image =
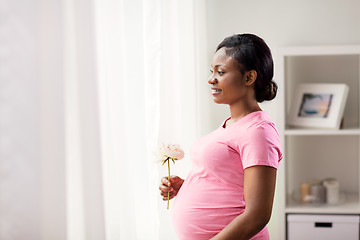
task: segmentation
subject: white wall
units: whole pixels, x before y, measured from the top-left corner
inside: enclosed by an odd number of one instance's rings
[[[207,14],[208,18],[207,27],[209,53],[213,53],[217,45],[227,36],[238,33],[243,33],[247,32],[256,34],[262,37],[268,44],[276,57],[276,49],[283,46],[302,45],[326,45],[349,44],[360,44],[360,1],[356,0],[346,0],[342,1],[330,0],[311,0],[293,1],[279,0],[275,1],[259,0],[253,1],[231,0],[208,0]],[[228,115],[228,111],[226,107],[222,106],[213,106],[213,127],[217,127],[220,122]],[[265,110],[269,109],[270,114],[275,122],[277,121],[276,116],[276,104],[266,104]],[[211,57],[209,55],[209,66]],[[281,92],[281,85],[279,89]]]
[[[28,1],[17,1],[12,4],[7,4],[1,1],[0,14],[1,18],[0,23],[0,239],[39,239],[40,235],[39,221],[40,217],[40,179],[39,175],[40,157],[40,145],[41,139],[39,134],[40,126],[40,107],[39,88],[40,84],[37,57],[37,10],[37,6]]]
[[[53,0],[2,0],[0,8],[0,149],[0,239],[64,239],[65,228],[64,181],[62,181],[64,172],[63,155],[63,123],[62,119],[63,105],[61,99],[62,94],[61,73],[61,38],[61,1]]]
[[[208,21],[207,34],[209,53],[213,52],[219,42],[220,42],[227,36],[238,33],[243,33],[247,32],[257,34],[266,41],[273,52],[276,67],[276,49],[284,46],[307,45],[329,45],[360,44],[360,1],[356,0],[346,0],[342,1],[330,0],[311,0],[293,1],[279,0],[275,1],[259,0],[252,1],[230,0],[208,0],[207,13]],[[279,220],[282,215],[277,215],[278,206],[281,205],[281,199],[276,198],[273,211],[272,219],[269,225],[269,229],[272,239],[280,239],[278,223],[282,223],[283,219]],[[227,107],[213,104],[210,109],[212,122],[212,128],[218,127],[219,123],[225,119],[229,114]],[[279,122],[277,105],[278,99],[262,105],[263,109],[270,114],[275,123]],[[210,66],[211,53],[209,56],[209,64]],[[282,86],[279,86],[279,91],[282,91]],[[279,186],[284,183],[278,183]]]

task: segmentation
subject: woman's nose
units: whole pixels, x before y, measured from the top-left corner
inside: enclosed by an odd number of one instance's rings
[[[211,75],[208,80],[209,85],[210,84],[214,84],[217,83],[217,79],[212,75]]]

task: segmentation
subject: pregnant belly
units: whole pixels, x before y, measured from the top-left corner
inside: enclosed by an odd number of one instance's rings
[[[184,206],[178,202],[174,206],[172,214],[174,226],[176,231],[178,235],[180,240],[207,240],[214,236],[218,233],[225,227],[235,218],[242,213],[242,209],[238,208],[230,209],[215,209],[217,208],[209,209],[196,209],[189,207]]]
[[[174,227],[178,235],[180,240],[207,240],[214,236],[230,223],[230,222],[244,211],[242,194],[240,194],[232,188],[233,189],[225,189],[218,186],[212,186],[208,183],[204,185],[198,182],[194,183],[190,183],[188,182],[182,186],[181,190],[175,200],[172,211],[172,215]]]

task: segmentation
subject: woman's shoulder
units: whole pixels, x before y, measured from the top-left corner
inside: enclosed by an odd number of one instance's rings
[[[232,124],[226,132],[227,138],[235,140],[239,139],[250,138],[255,135],[263,135],[265,138],[267,134],[273,135],[277,137],[279,134],[277,129],[270,117],[269,114],[263,111],[258,111],[250,114],[245,117],[239,121]]]
[[[242,128],[241,135],[246,138],[251,138],[256,136],[265,138],[272,137],[279,138],[279,133],[277,128],[274,123],[271,119],[268,113],[267,113],[263,111],[259,111],[250,118],[248,120],[246,124],[243,124]]]
[[[265,128],[269,127],[276,128],[268,113],[263,111],[257,111],[252,114],[245,120],[247,120],[245,124],[242,126],[248,129]]]

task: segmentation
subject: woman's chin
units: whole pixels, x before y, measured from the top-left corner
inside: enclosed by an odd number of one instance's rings
[[[219,104],[224,104],[224,102],[223,102],[219,99],[215,97],[216,98],[213,98],[214,103]]]

